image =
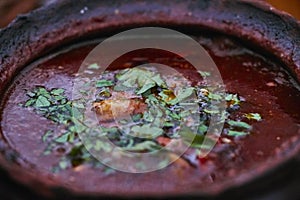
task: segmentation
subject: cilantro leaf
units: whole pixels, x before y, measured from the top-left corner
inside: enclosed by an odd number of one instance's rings
[[[137,91],[136,94],[138,94],[138,95],[143,93],[152,88],[156,85],[155,84],[154,82],[151,82],[144,84],[142,88]]]
[[[121,83],[121,85],[122,85],[129,88],[133,88],[137,86],[139,89],[137,90],[137,94],[141,94],[154,87],[157,86],[165,87],[166,85],[164,81],[161,78],[159,74],[156,74],[144,68],[130,68],[132,69],[124,70],[124,73],[119,74],[118,79]],[[120,86],[116,87],[120,89]]]
[[[24,106],[27,107],[34,105],[34,104],[36,101],[36,99],[31,99],[27,100]]]
[[[44,96],[38,96],[38,97],[35,102],[35,107],[39,107],[37,108],[43,107],[47,107],[51,105],[50,101]]]
[[[57,95],[57,96],[62,94],[66,91],[64,89],[60,88],[56,89],[51,90],[50,94]]]
[[[247,124],[246,122],[238,121],[228,120],[227,123],[232,127],[236,127],[240,128],[249,129],[247,130],[251,129],[251,125]]]
[[[114,85],[113,81],[109,80],[100,80],[96,82],[95,86],[99,88],[100,87],[104,87],[113,86]]]
[[[158,127],[151,127],[151,124],[145,124],[141,126],[133,126],[131,129],[132,133],[133,131],[132,135],[136,137],[143,138],[153,139],[163,134],[163,129]]]
[[[203,77],[206,77],[211,76],[211,73],[206,71],[200,71],[199,69],[198,73]]]
[[[180,102],[181,102],[192,95],[194,93],[195,89],[194,87],[187,87],[189,88],[182,89],[176,97],[170,101],[166,102],[169,104],[174,105]]]
[[[132,146],[126,147],[122,147],[123,150],[132,151],[146,151],[144,150],[152,151],[157,150],[161,148],[158,144],[152,141],[147,141],[149,140],[145,141],[144,141],[140,143],[138,143]]]
[[[65,133],[67,134],[64,134],[60,136],[55,139],[55,142],[59,143],[63,143],[67,142],[69,137],[69,133]]]
[[[42,137],[42,141],[45,142],[46,142],[49,137],[49,136],[53,134],[53,131],[52,130],[48,130]]]
[[[229,94],[231,93],[227,94],[226,93],[225,100],[231,104],[232,105],[240,105],[241,101],[237,94]]]
[[[244,115],[247,119],[252,120],[261,121],[262,119],[261,115],[258,113],[249,113]]]
[[[92,63],[94,64],[90,64],[87,68],[88,69],[95,70],[100,69],[100,66],[96,63]]]
[[[232,136],[245,136],[249,134],[249,132],[240,131],[228,130],[228,131],[227,135]]]
[[[185,141],[186,142],[192,147],[197,148],[201,148],[204,146],[202,145],[205,137],[204,135],[200,135],[193,132],[190,128],[186,127],[183,127],[180,131],[179,133],[181,136]]]

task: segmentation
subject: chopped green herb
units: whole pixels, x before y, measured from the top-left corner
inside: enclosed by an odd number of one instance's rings
[[[203,135],[207,132],[208,128],[209,127],[203,124],[201,124],[198,126],[198,130],[197,133],[201,135]]]
[[[50,154],[52,150],[58,145],[68,145],[67,151],[65,155],[58,164],[58,169],[65,169],[72,166],[76,166],[90,162],[94,166],[103,166],[87,151],[92,149],[98,151],[103,150],[106,152],[111,152],[111,146],[103,141],[96,139],[106,135],[114,144],[128,151],[138,152],[143,151],[156,151],[162,147],[158,139],[165,137],[172,139],[182,138],[186,142],[196,149],[205,148],[203,142],[206,135],[212,114],[221,114],[217,104],[223,100],[227,100],[227,104],[231,109],[225,110],[220,119],[220,123],[226,120],[227,125],[223,132],[230,136],[243,136],[248,134],[252,127],[245,122],[232,120],[227,119],[231,112],[239,108],[242,100],[237,94],[223,94],[213,89],[208,89],[204,86],[192,86],[188,83],[180,88],[169,87],[160,74],[152,70],[142,67],[136,68],[121,70],[113,76],[101,75],[98,80],[92,80],[82,84],[85,90],[79,90],[83,95],[82,99],[70,100],[66,97],[64,88],[55,88],[51,90],[42,87],[38,87],[33,90],[26,93],[29,98],[24,105],[26,107],[32,107],[35,112],[62,126],[62,130],[59,135],[49,129],[42,137],[42,141],[50,143],[44,154]],[[119,95],[126,98],[125,90],[133,96],[131,100],[135,102],[141,102],[147,106],[143,112],[137,112],[130,113],[132,119],[114,118],[120,126],[106,127],[100,123],[98,127],[90,127],[84,124],[85,117],[83,112],[88,105],[84,98],[92,88],[90,87],[96,87],[97,94],[95,94],[94,103],[99,103],[107,101],[112,101]],[[262,119],[258,113],[250,113],[243,115],[248,119],[260,121]],[[79,137],[80,134],[87,134],[91,137],[90,141],[83,145]],[[88,66],[88,69],[100,69],[99,65],[95,63]],[[199,72],[203,77],[210,76],[210,72]],[[213,144],[213,140],[208,138],[207,142]],[[193,119],[196,114],[199,118]]]
[[[206,71],[198,71],[198,72],[202,77],[206,77],[211,76],[211,73]]]
[[[203,111],[208,114],[218,114],[219,112],[219,110],[213,110],[210,108],[211,109],[206,109],[206,107]]]
[[[239,121],[228,120],[227,122],[231,127],[235,127],[240,128],[249,129],[247,130],[251,129],[251,126],[245,122]]]
[[[174,127],[175,125],[175,123],[169,122],[164,122],[163,126],[166,127]]]
[[[91,64],[86,68],[92,70],[96,70],[100,69],[100,66],[96,63],[92,63],[94,64]]]
[[[122,149],[129,151],[144,151],[146,150],[150,151],[157,150],[161,148],[158,144],[152,141],[143,141],[143,142],[135,144],[134,146],[129,147],[125,147]]]
[[[66,169],[68,166],[68,162],[69,161],[63,160],[59,162],[59,167],[62,169]]]
[[[209,92],[208,94],[208,98],[210,98],[210,99],[219,101],[223,99],[223,98],[220,94],[214,93]]]
[[[167,103],[175,98],[176,98],[176,97],[173,91],[171,90],[163,89],[165,90],[162,90],[159,94],[159,95],[165,103],[166,101]]]
[[[31,98],[35,96],[37,94],[35,92],[31,92],[29,91],[25,94],[30,97],[31,97]]]
[[[142,114],[136,114],[132,116],[132,120],[135,122],[137,122],[142,118]]]
[[[46,131],[46,132],[42,137],[42,141],[45,142],[48,140],[49,136],[51,136],[53,133],[53,131],[50,130]]]
[[[50,91],[50,94],[56,95],[59,96],[57,95],[61,95],[66,91],[64,89],[60,88],[56,89],[54,89]]]
[[[96,140],[96,142],[94,146],[93,147],[94,150],[99,151],[102,149],[103,150],[106,152],[110,152],[111,150],[111,149],[110,145],[99,140]]]
[[[35,103],[35,107],[47,107],[51,105],[51,104],[48,99],[44,96],[40,96],[36,99]]]
[[[95,86],[98,87],[104,87],[113,86],[114,85],[113,81],[109,80],[100,80],[98,81],[97,81]]]
[[[155,74],[157,75],[154,75],[151,79],[155,82],[157,86],[159,86],[163,88],[166,87],[166,83],[164,82],[159,74]]]
[[[31,99],[27,100],[27,102],[25,103],[25,107],[28,107],[33,105],[36,101],[36,99]]]
[[[226,94],[225,99],[225,100],[231,104],[232,105],[239,105],[241,101],[238,96],[237,94]]]
[[[238,131],[228,130],[228,133],[226,133],[230,136],[245,136],[249,134],[248,132],[240,131]]]
[[[166,102],[172,105],[174,105],[180,102],[181,102],[192,95],[192,93],[193,95],[195,90],[194,87],[188,87],[190,88],[186,88],[179,92],[179,93],[173,100]]]
[[[133,135],[136,137],[144,138],[153,139],[163,134],[163,129],[162,129],[158,127],[151,127],[151,125],[149,124],[144,124],[146,125],[138,126],[134,126],[130,129],[133,131]]]
[[[59,137],[55,139],[55,142],[60,143],[66,143],[67,142],[69,137],[69,133],[65,133],[67,134],[64,134]]]
[[[262,119],[261,115],[258,113],[249,113],[244,115],[247,119],[252,120],[261,121]]]
[[[126,87],[131,88],[135,87],[137,84],[137,86],[142,89],[137,90],[137,93],[140,94],[148,90],[156,85],[162,87],[166,86],[165,82],[162,80],[159,74],[156,74],[143,68],[131,68],[133,69],[124,70],[124,73],[119,74],[117,77],[120,82],[121,80],[121,84]]]
[[[96,100],[103,100],[108,98],[112,96],[111,95],[110,91],[106,88],[104,88],[104,89],[100,91],[98,95],[96,96]]]
[[[203,135],[195,134],[192,130],[187,127],[183,127],[180,131],[179,133],[185,141],[189,144],[191,144],[191,147],[197,148],[201,148],[201,146],[204,140],[205,136]]]
[[[155,85],[155,83],[153,82],[148,82],[150,83],[145,83],[142,87],[142,88],[137,91],[136,94],[141,94],[154,87]]]

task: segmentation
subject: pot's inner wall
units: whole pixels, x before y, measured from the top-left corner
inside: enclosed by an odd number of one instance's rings
[[[12,85],[6,95],[6,101],[1,112],[1,119],[2,134],[8,142],[10,146],[18,152],[24,161],[34,166],[34,170],[43,177],[52,176],[59,183],[80,191],[100,192],[113,194],[130,193],[164,193],[175,192],[182,193],[192,191],[205,191],[210,188],[236,178],[243,174],[267,165],[277,158],[282,151],[289,151],[287,144],[294,138],[298,138],[300,133],[300,109],[298,105],[300,101],[300,93],[292,79],[280,65],[248,49],[236,41],[220,35],[202,35],[194,38],[205,47],[216,63],[226,84],[226,90],[231,93],[236,93],[245,99],[239,111],[235,112],[231,118],[241,118],[244,113],[259,113],[262,117],[262,121],[251,121],[252,128],[251,134],[244,137],[225,137],[227,142],[219,142],[206,159],[200,159],[198,168],[177,162],[162,170],[144,174],[132,174],[117,172],[108,173],[107,169],[102,166],[94,167],[85,163],[53,173],[53,167],[57,166],[62,156],[68,154],[70,149],[69,145],[59,144],[54,151],[47,155],[43,154],[48,144],[41,139],[47,130],[58,131],[61,127],[47,119],[37,114],[31,109],[19,105],[29,99],[25,92],[31,90],[38,86],[42,86],[48,89],[59,88],[65,88],[67,97],[71,98],[72,86],[76,73],[86,55],[90,52],[94,45],[88,45],[70,50],[46,61],[36,64],[25,70],[21,74]],[[158,55],[151,54],[143,55],[143,59],[135,59],[136,64],[158,59],[165,60]],[[167,64],[172,65],[177,61],[171,59],[163,61]],[[190,73],[190,79],[196,78]],[[124,66],[121,62],[115,65]]]

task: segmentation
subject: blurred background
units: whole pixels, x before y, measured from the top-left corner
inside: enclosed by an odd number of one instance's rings
[[[38,7],[52,3],[59,0],[0,0],[0,28],[2,28],[8,25],[17,15],[22,13],[26,13]],[[265,0],[268,2],[278,9],[282,10],[289,13],[295,17],[299,20],[300,20],[300,0]]]
[[[300,0],[265,0],[268,2],[278,9],[281,10],[285,11],[285,12],[289,13],[295,17],[299,20],[300,20]]]

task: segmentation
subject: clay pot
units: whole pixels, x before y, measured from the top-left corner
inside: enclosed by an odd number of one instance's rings
[[[221,0],[205,0],[165,1],[161,0],[149,1],[140,1],[136,0],[126,1],[111,0],[107,1],[96,0],[92,1],[85,0],[79,1],[67,0],[43,7],[28,14],[20,16],[11,24],[0,32],[0,95],[3,95],[16,75],[29,64],[39,58],[54,52],[61,47],[78,42],[95,38],[105,37],[124,30],[136,27],[151,26],[166,27],[189,32],[206,31],[211,31],[225,34],[231,37],[237,38],[266,55],[270,56],[287,67],[292,76],[300,82],[300,24],[294,18],[275,9],[264,2],[245,0],[241,1]],[[300,182],[299,172],[300,162],[299,154],[300,150],[300,137],[290,140],[288,151],[283,152],[271,165],[263,166],[225,185],[215,188],[207,193],[195,192],[191,194],[180,193],[181,198],[187,196],[209,198],[251,198],[254,194],[269,195],[290,195],[297,194],[297,186]],[[1,191],[6,197],[24,197],[31,199],[38,196],[64,198],[82,198],[87,196],[91,198],[104,197],[100,194],[78,193],[49,179],[39,177],[34,173],[34,169],[26,172],[18,163],[18,157],[1,136],[0,138],[0,163],[2,175],[6,181],[0,184],[6,191]],[[113,194],[113,198],[119,198],[118,194]],[[129,193],[127,197],[136,197]]]

